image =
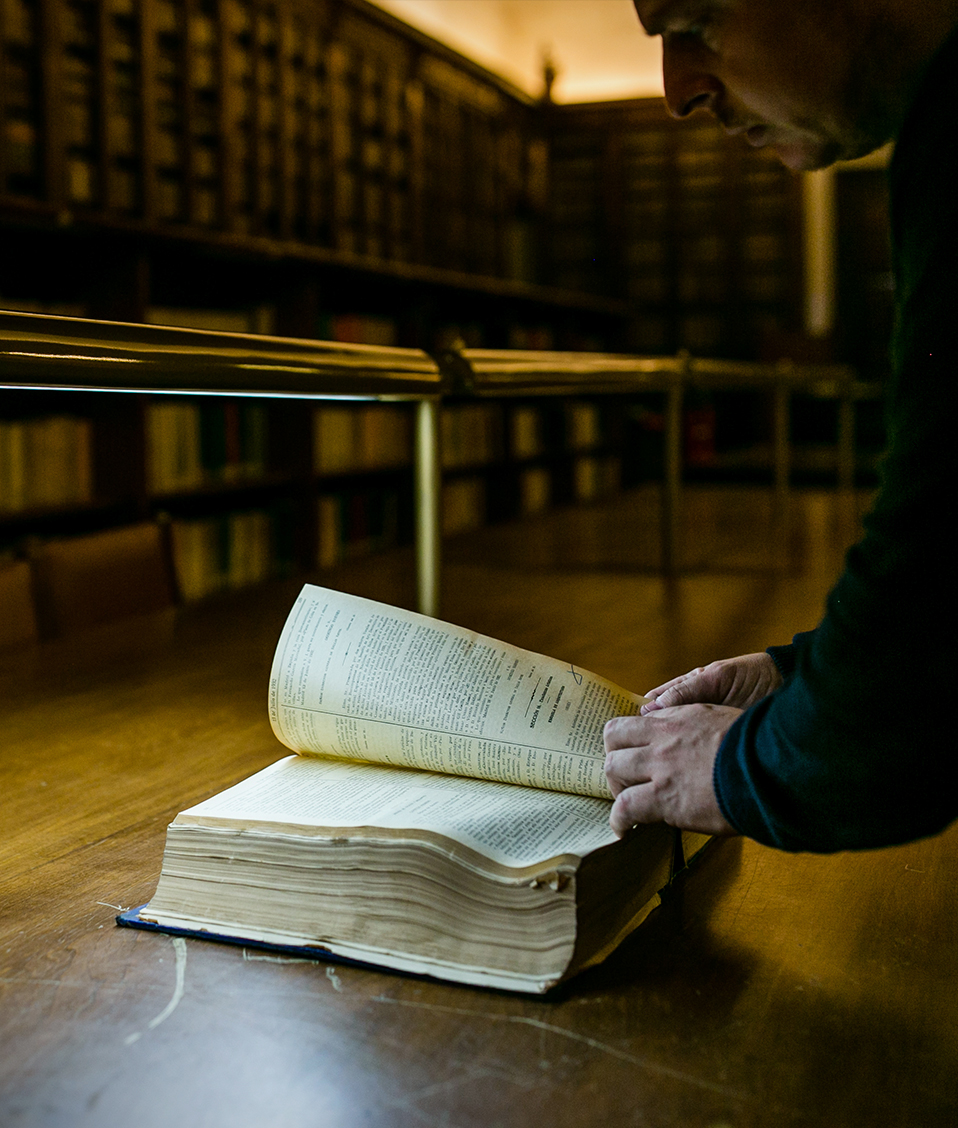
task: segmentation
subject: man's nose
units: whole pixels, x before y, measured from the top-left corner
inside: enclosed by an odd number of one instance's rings
[[[715,105],[724,88],[721,82],[704,64],[703,55],[708,55],[694,45],[688,45],[680,42],[663,44],[663,78],[666,102],[670,113],[675,117],[684,118],[697,109],[705,109],[715,112]]]

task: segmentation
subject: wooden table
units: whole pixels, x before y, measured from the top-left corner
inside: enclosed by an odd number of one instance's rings
[[[728,1128],[748,1126],[937,1126],[958,1123],[958,826],[938,838],[887,851],[829,857],[781,855],[744,841],[721,842],[651,921],[607,962],[543,1001],[347,967],[285,960],[206,942],[186,942],[114,927],[115,909],[148,900],[158,876],[165,826],[177,811],[279,757],[266,717],[266,675],[276,638],[295,589],[280,585],[256,597],[191,610],[0,661],[0,1125],[13,1126],[335,1126],[635,1125]]]

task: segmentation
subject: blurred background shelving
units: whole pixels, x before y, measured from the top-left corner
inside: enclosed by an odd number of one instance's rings
[[[671,120],[658,97],[563,105],[532,94],[364,0],[1,0],[0,28],[0,308],[384,345],[585,350],[851,362],[865,381],[883,377],[891,301],[883,172],[873,168],[838,173],[835,185],[836,320],[827,333],[810,332],[807,308],[809,213],[804,182],[704,119]],[[239,583],[241,578],[331,563],[412,537],[409,409],[163,401],[134,397],[5,392],[0,403],[0,546],[163,515],[173,526],[183,564],[188,588]],[[449,402],[444,410],[444,528],[449,534],[593,498],[654,478],[662,463],[662,402],[648,396],[572,403]],[[685,464],[692,480],[754,482],[769,476],[770,401],[759,393],[718,391],[685,399]],[[796,396],[792,416],[795,477],[817,483],[834,480],[835,403]],[[859,479],[869,483],[882,437],[878,400],[858,404]]]

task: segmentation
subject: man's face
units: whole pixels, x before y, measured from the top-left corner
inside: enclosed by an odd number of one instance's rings
[[[889,130],[878,105],[878,91],[867,75],[867,29],[845,18],[847,0],[633,0],[644,30],[663,39],[663,74],[667,104],[673,115],[682,117],[700,107],[711,111],[730,133],[741,134],[755,147],[771,146],[787,166],[794,169],[811,169],[863,155],[887,141]]]

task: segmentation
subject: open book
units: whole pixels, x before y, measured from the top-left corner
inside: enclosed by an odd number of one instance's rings
[[[603,958],[650,913],[672,873],[680,843],[665,825],[639,828],[620,841],[609,828],[610,794],[604,777],[602,729],[607,718],[637,712],[643,698],[569,665],[421,615],[307,584],[296,601],[279,639],[269,683],[269,715],[276,736],[295,753],[177,816],[168,830],[161,877],[153,901],[122,922],[293,948],[464,982],[538,993]]]

